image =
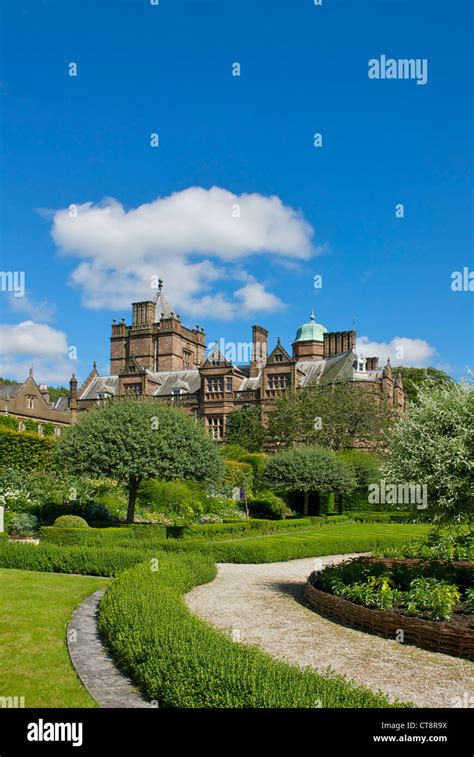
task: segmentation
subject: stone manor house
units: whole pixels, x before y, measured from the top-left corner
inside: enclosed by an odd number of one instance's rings
[[[237,365],[217,348],[207,349],[206,336],[202,327],[188,328],[182,321],[166,300],[161,280],[155,300],[133,303],[132,323],[128,326],[124,319],[112,324],[110,355],[110,375],[99,376],[95,365],[80,388],[74,375],[70,382],[69,412],[73,423],[79,412],[115,396],[153,397],[157,400],[173,401],[204,421],[216,440],[225,439],[228,416],[231,412],[241,407],[259,406],[263,417],[271,408],[271,402],[279,393],[293,388],[337,381],[362,382],[401,412],[405,409],[405,396],[401,375],[394,377],[389,360],[383,368],[378,367],[378,357],[363,358],[355,353],[356,334],[354,330],[330,332],[311,315],[309,321],[298,328],[289,353],[278,339],[270,353],[268,349],[268,331],[260,325],[252,326],[252,340],[249,344],[249,361],[244,365]]]

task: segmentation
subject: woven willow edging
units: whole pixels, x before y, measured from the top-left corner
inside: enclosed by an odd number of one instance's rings
[[[305,592],[305,602],[313,609],[332,620],[392,639],[397,639],[402,629],[404,643],[413,644],[422,648],[454,656],[474,659],[474,631],[468,629],[449,627],[444,623],[409,617],[393,610],[380,610],[359,605],[345,599],[314,588],[311,583],[311,575],[306,583]]]

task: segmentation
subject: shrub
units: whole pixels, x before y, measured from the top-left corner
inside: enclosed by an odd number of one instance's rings
[[[130,526],[99,528],[70,528],[44,527],[40,528],[40,538],[42,543],[65,545],[102,546],[108,547],[131,548],[147,547],[156,544],[165,539],[166,535],[165,526],[154,526],[136,525]]]
[[[34,534],[38,527],[38,519],[33,515],[26,513],[12,513],[8,522],[8,530],[10,535],[15,536],[30,536]]]
[[[158,550],[153,548],[136,550],[132,549],[85,547],[77,546],[65,547],[52,544],[41,545],[17,543],[8,543],[0,542],[0,567],[25,570],[105,576],[115,576],[125,569],[143,561],[147,553],[153,558],[158,554]]]
[[[79,516],[71,515],[64,515],[57,518],[54,523],[54,527],[71,528],[89,528],[88,524],[85,519],[84,519]]]
[[[272,492],[268,490],[260,492],[256,498],[249,501],[248,506],[250,515],[255,518],[283,519],[292,514],[291,510],[283,499]]]
[[[210,557],[194,554],[177,556],[167,555],[160,559],[160,570],[151,572],[147,564],[140,565],[122,574],[108,589],[100,604],[99,627],[107,642],[118,665],[126,671],[148,698],[159,702],[160,706],[179,708],[272,708],[313,707],[318,700],[325,707],[391,707],[385,697],[356,686],[340,677],[329,674],[325,677],[311,671],[303,671],[272,659],[258,649],[236,643],[191,614],[182,600],[182,595],[194,586],[212,580],[216,570]]]
[[[39,468],[44,469],[52,467],[52,452],[56,443],[54,439],[38,435],[29,431],[19,432],[6,427],[0,427],[0,458],[5,465],[27,470],[31,470]]]
[[[474,613],[474,587],[473,587],[466,589],[464,600],[468,611]]]
[[[455,606],[460,599],[460,593],[457,587],[431,577],[422,577],[414,579],[404,601],[406,607],[405,611],[407,615],[420,615],[423,611],[427,611],[430,619],[440,621],[449,619]]]

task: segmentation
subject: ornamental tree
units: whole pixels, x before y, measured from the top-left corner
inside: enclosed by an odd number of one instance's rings
[[[235,443],[242,446],[249,452],[261,452],[265,436],[265,431],[262,425],[260,409],[257,407],[244,407],[230,413],[228,417],[227,442],[231,444]]]
[[[268,423],[267,434],[270,441],[286,447],[304,444],[330,448],[336,450],[353,448],[357,442],[364,441],[373,449],[383,449],[386,442],[386,435],[396,416],[394,409],[366,386],[350,382],[340,382],[301,388],[294,392],[286,392],[274,400],[272,410],[268,414]]]
[[[331,451],[315,447],[300,447],[278,453],[270,458],[267,464],[265,475],[265,481],[268,487],[280,493],[304,492],[304,515],[308,514],[309,493],[320,495],[333,492],[337,494],[347,493],[356,487],[356,481],[353,467],[337,456]]]
[[[165,480],[184,479],[214,483],[223,477],[223,465],[215,444],[202,425],[180,409],[153,400],[124,398],[110,400],[106,403],[80,415],[76,424],[66,432],[57,446],[56,463],[76,473],[85,473],[92,477],[106,477],[115,480],[126,487],[128,491],[127,523],[133,523],[138,488],[142,480],[149,478],[157,478]]]
[[[419,388],[417,404],[411,406],[408,416],[397,425],[389,445],[389,456],[381,471],[387,479],[397,484],[404,483],[427,487],[427,509],[424,515],[436,526],[469,524],[471,528],[474,518],[474,386],[465,383]]]

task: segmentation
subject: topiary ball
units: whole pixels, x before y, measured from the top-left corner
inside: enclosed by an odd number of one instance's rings
[[[55,521],[53,525],[56,527],[69,528],[88,528],[89,526],[86,520],[79,516],[71,515],[66,515],[58,517]]]

